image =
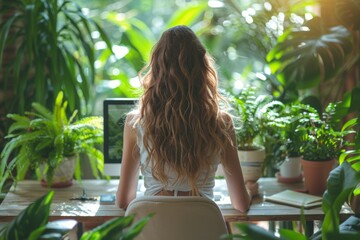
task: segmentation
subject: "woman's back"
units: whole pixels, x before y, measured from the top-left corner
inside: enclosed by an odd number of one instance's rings
[[[206,53],[205,49],[196,36],[188,27],[178,26],[164,32],[160,40],[155,46],[147,72],[143,79],[144,93],[140,101],[140,110],[139,123],[143,129],[142,142],[148,154],[146,160],[152,162],[152,174],[154,178],[164,183],[169,179],[165,171],[165,166],[173,170],[179,179],[187,178],[195,196],[197,193],[197,180],[201,172],[212,172],[213,158],[220,155],[226,144],[231,141],[228,131],[230,124],[222,117],[219,106],[220,96],[217,89],[217,77],[211,59]]]
[[[124,148],[120,182],[117,194],[119,206],[126,208],[129,202],[136,197],[137,174],[140,166],[143,172],[148,195],[200,195],[212,198],[212,191],[216,169],[220,161],[225,169],[225,176],[228,182],[230,198],[237,209],[244,211],[248,209],[251,196],[246,190],[236,149],[236,141],[231,118],[226,112],[222,111],[220,105],[226,103],[219,93],[217,76],[212,60],[199,40],[191,29],[185,26],[178,26],[169,29],[163,33],[160,39],[153,49],[149,65],[144,68],[145,76],[139,75],[143,84],[144,92],[140,99],[138,113],[134,115],[129,115],[124,128]]]
[[[137,146],[139,147],[140,163],[141,164],[140,168],[144,179],[145,191],[144,195],[156,195],[164,190],[167,191],[174,192],[174,195],[179,195],[176,193],[183,192],[191,192],[192,187],[187,178],[177,179],[177,173],[167,165],[165,165],[165,170],[166,184],[154,178],[152,172],[152,165],[153,167],[152,158],[147,164],[148,153],[142,142],[143,136],[143,129],[139,124],[137,127]],[[216,155],[211,160],[211,164],[209,169],[201,169],[195,183],[199,194],[199,195],[213,200],[213,190],[215,183],[215,173],[217,169],[220,162],[220,155]]]

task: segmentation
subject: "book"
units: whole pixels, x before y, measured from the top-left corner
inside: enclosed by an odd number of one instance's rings
[[[310,208],[314,207],[321,206],[322,202],[322,197],[318,196],[311,195],[306,193],[298,192],[291,190],[284,190],[284,191],[265,197],[265,200],[268,201],[289,205],[297,207]]]

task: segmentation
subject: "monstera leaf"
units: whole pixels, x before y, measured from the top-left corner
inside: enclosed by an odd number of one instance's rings
[[[314,19],[308,26],[308,28],[297,30],[293,30],[285,34],[279,40],[278,44],[268,53],[267,58],[272,72],[278,75],[278,79],[286,85],[295,83],[298,89],[306,89],[317,85],[320,81],[329,79],[335,75],[339,70],[343,68],[347,61],[348,57],[352,50],[352,36],[350,31],[343,26],[336,26],[329,29],[324,33],[321,26],[319,19]]]

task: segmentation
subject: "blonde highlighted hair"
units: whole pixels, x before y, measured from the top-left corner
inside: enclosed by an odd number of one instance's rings
[[[164,32],[158,42],[154,47],[149,65],[145,67],[139,75],[143,82],[144,92],[140,100],[140,113],[138,121],[144,130],[143,142],[148,154],[147,164],[152,158],[152,175],[166,185],[167,179],[164,166],[169,167],[177,173],[177,179],[187,179],[192,187],[193,195],[198,195],[196,182],[201,170],[210,170],[214,157],[219,156],[228,144],[232,144],[229,134],[229,129],[232,125],[229,117],[220,110],[219,102],[224,100],[218,92],[218,81],[212,58],[207,54],[205,49],[191,29],[185,26],[176,26]],[[141,78],[143,71],[147,73],[142,77]]]

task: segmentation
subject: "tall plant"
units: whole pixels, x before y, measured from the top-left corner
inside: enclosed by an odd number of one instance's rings
[[[50,108],[49,104],[53,103],[56,95],[60,90],[64,91],[69,102],[69,107],[71,111],[79,108],[81,116],[89,112],[88,103],[92,96],[94,80],[94,67],[95,57],[94,46],[95,42],[91,32],[96,31],[100,34],[100,38],[110,47],[109,39],[100,26],[91,19],[85,16],[81,8],[72,1],[66,0],[15,0],[11,1],[2,1],[0,5],[0,13],[2,17],[0,21],[0,45],[1,89],[11,98],[0,102],[0,110],[5,114],[9,112],[21,114],[30,110],[32,102],[38,102]],[[6,126],[2,120],[2,130],[6,132]]]

